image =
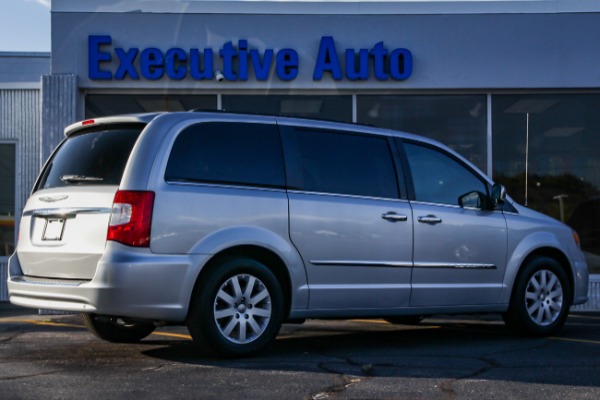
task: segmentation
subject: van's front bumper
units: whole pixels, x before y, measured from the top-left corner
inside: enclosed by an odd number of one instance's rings
[[[53,310],[93,313],[117,316],[176,322],[183,322],[187,315],[191,294],[201,266],[207,261],[208,255],[160,255],[151,253],[149,249],[140,249],[128,247],[114,242],[108,242],[106,250],[100,260],[94,277],[89,281],[24,276],[17,252],[9,260],[8,286],[10,302],[21,306]]]

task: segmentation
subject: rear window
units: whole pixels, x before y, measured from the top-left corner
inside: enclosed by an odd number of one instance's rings
[[[119,185],[127,162],[132,149],[143,128],[143,124],[134,126],[103,128],[85,132],[72,136],[63,142],[44,170],[36,190],[74,185]]]

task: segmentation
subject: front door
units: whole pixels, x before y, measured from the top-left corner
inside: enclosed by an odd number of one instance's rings
[[[404,146],[412,174],[415,200],[411,202],[413,210],[414,236],[414,265],[410,306],[440,306],[493,304],[499,302],[506,263],[507,233],[506,221],[502,212],[485,210],[485,204],[464,206],[459,205],[459,197],[470,192],[478,192],[487,195],[489,185],[468,167],[451,155],[435,148],[406,142]]]

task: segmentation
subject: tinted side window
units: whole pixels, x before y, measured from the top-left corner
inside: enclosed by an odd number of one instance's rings
[[[459,205],[458,200],[460,196],[473,191],[478,191],[487,195],[487,186],[480,178],[452,157],[438,150],[428,147],[405,142],[404,146],[412,174],[416,200],[425,202],[454,205]]]
[[[275,125],[244,123],[213,123],[201,123],[190,126],[181,132],[175,142],[169,158],[165,175],[165,181],[179,181],[223,183],[257,186],[278,187],[284,187],[285,183],[282,150],[278,130]]]
[[[399,197],[395,169],[387,139],[383,137],[371,137],[333,132],[296,129],[296,140],[299,153],[302,179],[301,189],[309,191],[368,196],[372,197],[395,198]]]
[[[128,127],[129,128],[115,126],[109,129],[95,130],[72,136],[63,142],[46,167],[41,177],[38,188],[50,188],[71,185],[118,185],[122,179],[122,175],[132,149],[144,126]]]

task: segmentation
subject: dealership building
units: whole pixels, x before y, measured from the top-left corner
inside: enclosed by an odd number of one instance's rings
[[[234,1],[52,0],[51,53],[0,53],[0,250],[1,292],[5,292],[4,280],[7,258],[14,248],[19,216],[40,167],[63,136],[63,127],[78,120],[116,114],[197,109],[287,115],[360,123],[416,133],[439,140],[459,152],[495,180],[507,186],[509,194],[519,202],[570,224],[580,232],[590,265],[600,273],[600,79],[600,2],[587,0],[443,1]]]

